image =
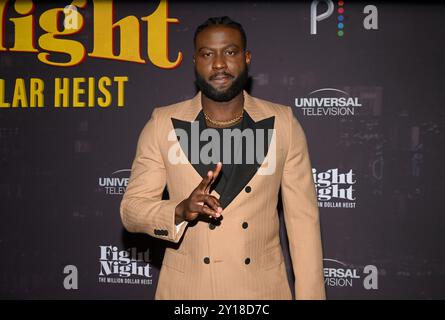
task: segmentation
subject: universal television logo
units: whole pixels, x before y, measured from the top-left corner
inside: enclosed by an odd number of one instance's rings
[[[323,88],[321,89],[315,90],[309,93],[307,97],[299,98],[295,98],[295,107],[302,111],[304,116],[354,116],[358,108],[363,107],[358,97],[352,96],[346,91],[333,88]]]
[[[356,284],[361,284],[365,290],[378,290],[379,270],[375,265],[356,266],[350,265],[338,260],[325,258],[323,259],[324,267],[324,273],[325,285],[328,287],[352,287]]]
[[[98,185],[101,190],[103,189],[107,195],[123,195],[125,191],[129,181],[129,174],[131,173],[131,169],[122,169],[113,172],[110,177],[99,177],[98,181]],[[119,175],[124,175],[123,177]]]

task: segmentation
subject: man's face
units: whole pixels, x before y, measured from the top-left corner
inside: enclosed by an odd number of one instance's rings
[[[233,28],[224,26],[210,26],[199,33],[196,39],[194,59],[196,80],[197,85],[204,95],[212,100],[220,102],[230,101],[243,90],[248,78],[248,66],[250,63],[250,53],[244,51],[243,43],[241,33],[237,30]]]

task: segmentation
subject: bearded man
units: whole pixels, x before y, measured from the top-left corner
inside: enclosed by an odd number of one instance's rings
[[[228,17],[218,17],[209,19],[197,28],[194,39],[195,50],[193,58],[198,94],[192,99],[168,106],[156,108],[140,135],[128,185],[121,203],[120,213],[123,224],[128,231],[142,233],[174,243],[166,249],[156,292],[155,299],[292,299],[279,236],[279,220],[277,206],[281,189],[284,216],[295,280],[295,299],[325,299],[319,214],[306,139],[302,128],[289,107],[252,97],[244,90],[248,79],[248,68],[251,62],[251,54],[247,49],[246,35],[242,26]],[[161,198],[166,185],[169,195],[168,201]]]

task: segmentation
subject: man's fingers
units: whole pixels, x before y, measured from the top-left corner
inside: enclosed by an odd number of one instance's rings
[[[222,210],[220,203],[220,201],[215,197],[211,195],[207,194],[203,194],[197,196],[196,200],[202,203],[203,203],[216,212],[220,213]]]
[[[210,217],[213,217],[218,218],[220,215],[220,213],[218,213],[206,206],[203,206],[201,210],[201,213]]]
[[[201,215],[206,215],[210,217],[213,217],[218,218],[220,215],[221,209],[215,211],[205,203],[201,202],[198,202],[193,204],[191,210]]]
[[[223,209],[220,205],[219,200],[213,196],[208,194],[201,194],[203,195],[199,195],[195,198],[192,210],[194,212],[198,212],[199,214],[203,214],[211,216],[216,218],[220,217],[221,213]]]
[[[213,176],[213,171],[208,171],[207,175],[201,182],[198,186],[198,189],[202,191],[204,193],[207,188],[207,187],[211,181]]]
[[[210,188],[214,182],[217,178],[220,172],[222,167],[222,163],[220,162],[218,162],[215,167],[215,170],[211,172],[213,173],[212,178],[211,180],[206,187],[205,192],[209,194]]]
[[[212,183],[211,181],[212,185],[214,181],[218,178],[219,174],[221,171],[222,167],[222,163],[220,162],[219,161],[216,165],[215,169],[213,173]]]
[[[220,162],[218,162],[216,166],[214,171],[208,171],[206,177],[204,177],[200,184],[199,184],[197,188],[201,191],[205,193],[209,193],[211,185],[215,181],[218,176],[220,172],[222,167],[222,163]]]

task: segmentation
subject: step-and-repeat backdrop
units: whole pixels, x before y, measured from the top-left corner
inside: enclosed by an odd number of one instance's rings
[[[119,205],[127,184],[139,134],[155,108],[193,97],[196,93],[192,59],[194,30],[209,17],[227,15],[243,24],[247,34],[248,48],[252,53],[250,94],[291,107],[306,132],[310,150],[321,221],[327,294],[329,299],[432,299],[445,297],[444,207],[443,203],[445,116],[444,7],[426,3],[405,5],[395,3],[338,1],[304,1],[300,2],[254,1],[195,2],[187,1],[62,1],[0,0],[0,298],[123,299],[153,299],[165,246],[164,242],[143,234],[131,234],[125,231],[120,220]],[[282,243],[288,263],[286,231],[282,228]],[[292,270],[288,267],[289,281],[293,281]]]

